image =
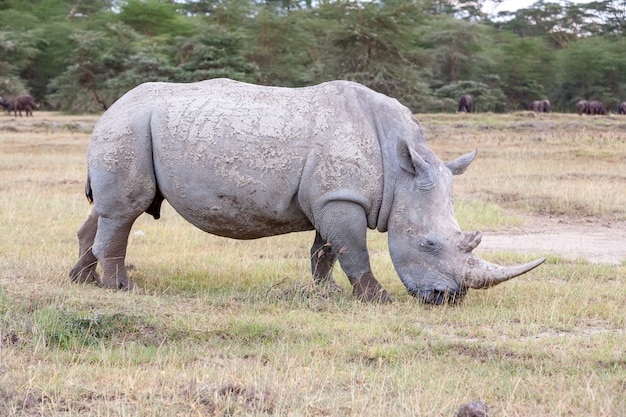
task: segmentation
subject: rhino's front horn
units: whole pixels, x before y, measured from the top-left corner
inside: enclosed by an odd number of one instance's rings
[[[491,287],[525,273],[535,268],[545,261],[545,258],[538,259],[532,262],[522,265],[510,267],[504,267],[487,262],[475,256],[470,256],[465,265],[462,275],[464,284],[469,287],[475,289],[483,289]]]

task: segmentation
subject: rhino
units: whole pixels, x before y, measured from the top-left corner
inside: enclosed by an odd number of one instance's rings
[[[144,211],[158,220],[164,199],[185,219],[205,232],[234,239],[253,239],[299,231],[316,230],[311,250],[311,266],[314,283],[337,289],[331,270],[337,260],[349,279],[355,299],[386,302],[393,299],[372,274],[366,240],[367,228],[388,233],[389,251],[394,267],[409,293],[425,303],[440,304],[462,300],[469,288],[488,288],[529,271],[543,262],[544,258],[519,266],[504,267],[484,261],[472,253],[483,237],[479,231],[463,233],[455,217],[453,205],[453,175],[463,173],[476,156],[476,150],[445,163],[427,146],[421,125],[408,108],[396,100],[354,82],[332,81],[311,87],[293,88],[259,86],[226,79],[215,79],[194,83],[147,83],[139,85],[117,100],[97,121],[88,148],[86,194],[94,208],[78,231],[79,259],[69,274],[74,282],[96,282],[103,288],[132,290],[135,284],[128,278],[125,261],[129,233],[134,222]],[[100,261],[102,277],[95,270]]]

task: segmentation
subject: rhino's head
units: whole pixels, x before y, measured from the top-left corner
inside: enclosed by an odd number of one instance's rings
[[[388,234],[390,254],[395,267],[408,292],[424,302],[435,304],[460,301],[470,288],[480,289],[490,287],[527,272],[542,263],[546,259],[540,259],[524,265],[506,268],[485,261],[470,252],[478,246],[482,237],[481,232],[462,232],[454,215],[452,175],[463,173],[476,155],[476,151],[444,164],[426,145],[418,151],[402,143],[398,152],[402,169],[396,184],[393,207],[388,222]]]

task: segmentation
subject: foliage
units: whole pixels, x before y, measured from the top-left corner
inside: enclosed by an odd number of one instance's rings
[[[332,79],[346,79],[359,82],[385,94],[396,98],[417,112],[426,110],[430,103],[429,82],[431,78],[428,65],[430,58],[424,49],[415,42],[420,37],[415,27],[426,19],[423,9],[412,3],[384,7],[374,3],[359,5],[338,2],[324,7],[320,11],[328,29],[316,64],[308,74],[308,79],[312,82],[326,81]],[[337,15],[342,16],[334,25],[330,24]]]
[[[70,38],[75,44],[71,57],[73,64],[68,67],[65,72],[56,78],[52,83],[53,93],[50,98],[51,103],[57,103],[59,107],[69,111],[88,110],[94,111],[98,110],[106,110],[116,97],[104,92],[106,83],[117,75],[122,68],[123,55],[130,51],[123,49],[124,44],[116,44],[119,49],[110,47],[109,39],[104,32],[77,31]]]
[[[554,109],[572,111],[576,98],[587,97],[603,99],[612,107],[625,96],[624,21],[625,0],[606,0],[583,4],[539,1],[529,7],[489,17],[483,0],[374,1],[328,0],[323,1],[297,0],[45,0],[30,1],[5,0],[0,3],[0,94],[10,95],[29,92],[48,107],[72,111],[101,111],[131,87],[147,80],[190,81],[221,76],[269,85],[303,86],[331,79],[352,79],[394,97],[416,111],[450,110],[458,97],[450,96],[461,83],[485,84],[494,93],[481,92],[484,103],[478,108],[501,111],[525,108],[532,100],[550,98]]]
[[[180,81],[193,81],[221,77],[236,79],[242,81],[255,81],[258,76],[256,66],[243,57],[243,43],[241,35],[235,32],[229,32],[214,24],[206,30],[206,28],[199,28],[196,35],[189,37],[181,37],[175,40],[174,58],[179,70],[183,72]]]
[[[548,98],[547,87],[551,85],[551,78],[554,74],[553,67],[553,55],[545,45],[545,41],[541,38],[506,36],[499,45],[500,49],[499,53],[501,58],[496,66],[496,72],[502,76],[503,91],[507,97],[509,103],[514,110],[529,108],[529,104],[534,100]]]
[[[616,41],[598,37],[591,37],[571,44],[566,48],[560,51],[559,58],[564,71],[560,73],[560,84],[561,100],[573,104],[580,99],[602,100],[615,110],[620,100],[626,99],[626,81],[622,77],[626,70],[626,57],[623,52],[626,45],[622,38]]]
[[[189,21],[184,19],[183,16],[177,13],[175,4],[156,0],[127,0],[119,13],[119,18],[121,22],[131,27],[136,31],[149,36],[168,35],[172,36],[193,34],[192,28]]]
[[[483,111],[501,112],[504,110],[502,106],[505,97],[498,85],[498,79],[493,79],[491,85],[485,83],[472,81],[466,81],[449,84],[437,90],[436,95],[442,99],[441,108],[436,110],[446,111],[457,110],[458,100],[462,95],[469,94],[474,98],[474,104],[477,111],[485,112]]]

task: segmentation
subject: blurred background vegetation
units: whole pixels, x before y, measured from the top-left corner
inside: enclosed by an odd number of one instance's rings
[[[382,0],[378,1],[332,0],[89,0],[0,0],[0,97],[31,93],[46,109],[70,112],[101,112],[132,87],[147,81],[191,82],[220,76],[259,84],[298,87],[335,79],[352,79],[399,100],[416,112],[455,112],[460,94],[473,94],[478,110],[500,112],[527,109],[531,101],[548,97],[555,111],[573,112],[578,99],[602,99],[613,113],[626,95],[626,0],[598,1],[586,4],[538,2],[527,8],[495,14],[485,11],[497,1],[473,0]]]

